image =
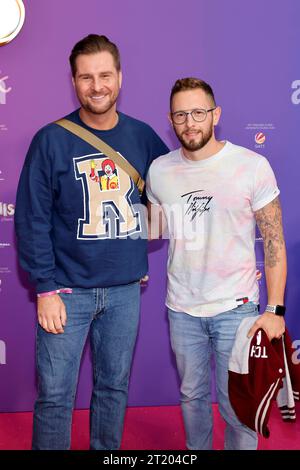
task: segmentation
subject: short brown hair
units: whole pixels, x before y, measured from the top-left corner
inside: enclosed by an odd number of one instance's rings
[[[171,91],[170,100],[170,110],[172,107],[172,100],[174,95],[179,92],[188,90],[197,89],[197,88],[201,89],[209,96],[210,96],[213,102],[214,106],[216,105],[214,94],[212,89],[210,85],[204,81],[200,79],[192,77],[188,77],[186,78],[178,79],[173,86]]]
[[[91,54],[106,51],[110,53],[113,57],[116,68],[119,72],[121,68],[119,51],[116,45],[109,40],[106,36],[102,35],[90,34],[75,44],[72,50],[71,54],[69,58],[70,63],[72,72],[72,76],[75,77],[76,71],[76,60],[79,55],[84,54]]]

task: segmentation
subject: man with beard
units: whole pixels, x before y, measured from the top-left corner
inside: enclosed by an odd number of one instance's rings
[[[254,152],[225,141],[216,140],[214,128],[219,122],[221,110],[217,105],[210,85],[196,78],[184,78],[176,81],[171,93],[170,104],[170,121],[181,144],[180,148],[156,159],[150,167],[147,180],[147,193],[151,218],[151,238],[158,222],[163,219],[168,229],[169,243],[167,304],[169,317],[171,341],[181,381],[181,402],[186,433],[187,447],[191,449],[212,449],[212,413],[210,393],[210,357],[213,352],[215,360],[216,384],[219,409],[226,423],[225,440],[225,449],[257,449],[257,434],[240,423],[232,409],[228,396],[228,364],[237,328],[243,319],[250,316],[257,316],[256,321],[247,335],[252,336],[258,328],[263,328],[271,339],[280,337],[285,330],[284,313],[284,293],[286,278],[286,255],[277,185],[273,172],[267,160]],[[268,294],[268,304],[263,314],[258,316],[259,293],[256,274],[255,243],[255,227],[257,223],[264,241],[265,259],[265,270]],[[164,229],[160,222],[160,233]]]
[[[143,217],[138,189],[124,168],[113,162],[119,182],[101,191],[102,164],[108,160],[106,155],[56,123],[51,123],[37,133],[30,146],[19,182],[16,207],[16,228],[20,262],[36,285],[38,322],[37,337],[38,398],[35,404],[32,449],[68,449],[70,445],[71,422],[81,357],[88,333],[90,337],[93,366],[93,387],[90,411],[90,449],[118,449],[121,441],[124,416],[127,401],[129,374],[139,321],[140,280],[147,272],[147,237],[143,231]],[[122,80],[119,52],[116,46],[104,36],[90,35],[75,44],[70,57],[73,83],[81,108],[66,116],[67,120],[77,124],[93,133],[126,159],[144,179],[152,159],[168,150],[156,133],[146,124],[117,111],[117,102]]]

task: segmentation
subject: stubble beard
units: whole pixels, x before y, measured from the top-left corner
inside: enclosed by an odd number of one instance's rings
[[[115,97],[110,99],[106,105],[105,107],[100,108],[96,105],[93,106],[90,102],[84,102],[86,103],[81,102],[81,104],[82,108],[86,110],[88,112],[93,114],[100,115],[107,113],[115,104],[117,100],[117,96]]]
[[[183,148],[189,151],[196,151],[202,149],[210,140],[213,134],[213,126],[212,126],[206,131],[208,132],[202,133],[204,132],[200,130],[198,135],[202,135],[202,139],[201,137],[200,140],[192,139],[188,142],[187,141],[182,135],[182,133],[180,134],[176,132],[176,128],[175,131],[177,137],[181,144]]]

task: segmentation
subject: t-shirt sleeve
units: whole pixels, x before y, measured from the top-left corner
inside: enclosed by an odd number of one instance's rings
[[[160,202],[156,193],[155,192],[155,179],[153,175],[153,164],[151,164],[151,165],[148,172],[146,182],[146,194],[148,199],[151,203],[156,205],[160,205]]]
[[[280,191],[277,185],[276,179],[273,171],[268,161],[264,156],[262,158],[257,167],[254,182],[252,202],[252,207],[253,211],[257,211],[275,199],[279,195]]]

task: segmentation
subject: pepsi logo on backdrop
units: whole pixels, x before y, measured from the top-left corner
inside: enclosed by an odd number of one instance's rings
[[[291,88],[294,90],[291,96],[291,100],[294,105],[299,105],[300,103],[300,80],[296,80],[292,82]]]
[[[6,81],[7,81],[9,77],[7,76],[1,76],[0,74],[0,106],[1,104],[5,105],[6,104],[6,100],[7,94],[13,89],[7,85]]]

